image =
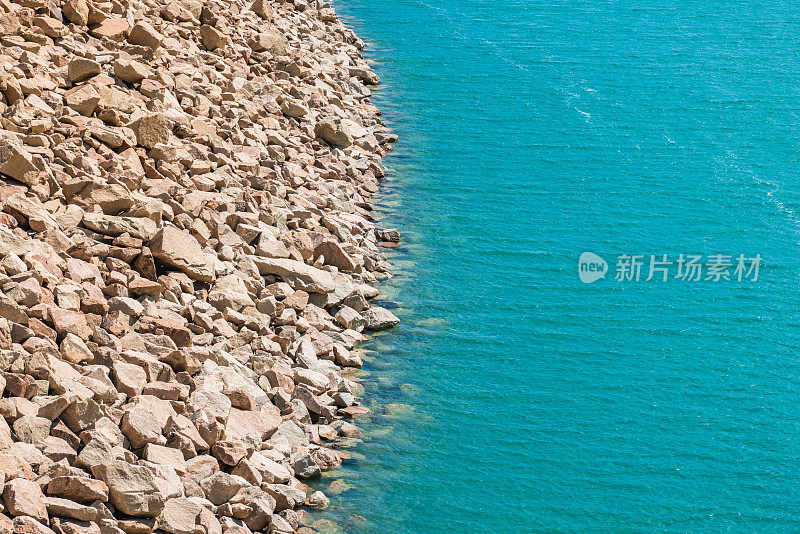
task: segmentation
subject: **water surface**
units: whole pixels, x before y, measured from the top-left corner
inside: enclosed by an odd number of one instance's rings
[[[321,485],[337,477],[351,486],[324,514],[348,532],[368,534],[742,532],[800,532],[800,427],[798,423],[798,242],[800,238],[800,135],[800,28],[796,6],[783,2],[715,2],[472,0],[338,0],[334,7],[365,41],[383,83],[373,99],[400,138],[378,208],[384,226],[402,229],[404,246],[390,253],[399,275],[382,288],[404,322],[396,330],[373,339],[364,382],[377,414],[364,422],[365,441],[350,450],[355,458]],[[613,265],[618,254],[762,255],[765,262],[757,282],[615,281],[612,276],[588,286],[577,279],[577,258],[583,251],[594,251]]]

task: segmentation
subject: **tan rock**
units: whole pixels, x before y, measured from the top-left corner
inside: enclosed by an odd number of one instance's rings
[[[158,113],[144,116],[140,118],[130,126],[135,132],[138,144],[146,148],[153,148],[159,144],[165,144],[169,142],[170,136],[170,130],[163,114]]]
[[[117,41],[119,42],[124,40],[129,31],[129,24],[125,19],[121,18],[110,17],[102,21],[98,27],[92,29],[90,33],[97,38],[106,37],[113,41]]]
[[[68,106],[82,115],[87,116],[91,116],[100,101],[100,97],[95,88],[90,85],[84,85],[71,89],[65,93],[65,101]]]
[[[20,478],[16,478],[6,484],[3,493],[3,498],[7,508],[12,516],[29,516],[43,523],[47,523],[49,517],[44,500],[44,496],[38,484],[33,481]]]
[[[207,50],[212,51],[225,46],[227,42],[226,36],[216,28],[212,26],[204,24],[200,29],[200,35],[204,46]]]
[[[42,443],[48,436],[50,432],[51,422],[49,419],[30,415],[25,415],[17,419],[13,424],[14,433],[19,441],[36,445]]]
[[[315,132],[316,136],[335,146],[348,147],[357,139],[367,135],[367,131],[361,126],[349,119],[344,119],[337,117],[328,117],[318,122],[315,127]]]
[[[93,356],[90,350],[80,337],[72,333],[67,333],[60,345],[60,352],[63,358],[67,361],[77,364],[93,359]]]
[[[94,231],[105,235],[116,236],[126,233],[133,237],[147,241],[153,238],[157,231],[157,224],[148,218],[115,216],[92,213],[86,213],[83,218],[83,225]]]
[[[266,30],[259,33],[252,39],[248,43],[253,51],[259,52],[266,51],[275,56],[282,56],[286,54],[288,49],[288,41],[284,35],[277,31]]]
[[[181,451],[177,449],[150,443],[145,447],[145,458],[154,464],[167,465],[174,469],[178,475],[184,475],[187,471],[186,463],[183,455]]]
[[[123,184],[115,184],[101,183],[94,181],[90,181],[78,191],[74,192],[70,191],[69,201],[85,208],[93,206],[100,206],[104,214],[109,215],[116,215],[123,211],[130,209],[134,203],[133,199],[129,190]]]
[[[89,16],[89,7],[85,0],[66,0],[63,5],[62,8],[63,13],[69,21],[79,26],[85,26],[88,24]]]
[[[144,387],[147,383],[147,375],[144,369],[140,366],[120,361],[113,362],[114,383],[118,391],[132,397],[141,394]]]
[[[45,497],[44,500],[48,514],[52,516],[67,518],[83,521],[96,521],[98,514],[98,509],[93,507],[84,505],[71,500],[55,497]]]
[[[215,274],[213,259],[203,252],[199,244],[195,238],[186,232],[172,226],[166,226],[157,232],[148,245],[154,257],[159,260],[186,273],[191,278],[204,282],[210,282],[214,280]]]
[[[164,508],[165,502],[153,472],[147,467],[129,464],[121,461],[115,461],[108,465],[98,466],[98,475],[107,485],[109,489],[109,501],[120,511],[125,514],[137,517],[157,517]]]
[[[185,497],[180,497],[167,500],[158,521],[159,528],[164,531],[174,534],[195,534],[198,520],[202,510],[201,506],[195,502]]]
[[[59,20],[48,16],[41,15],[34,17],[33,21],[35,26],[41,29],[44,34],[51,38],[56,39],[65,36],[68,32],[66,26]]]
[[[363,312],[363,316],[366,321],[365,330],[375,331],[384,330],[393,327],[399,323],[399,319],[392,313],[384,308],[374,306]]]
[[[274,275],[282,277],[290,286],[312,293],[330,293],[334,291],[335,285],[333,278],[330,273],[296,260],[280,258],[272,258],[254,257],[253,259],[261,275]]]
[[[98,500],[105,503],[108,499],[108,486],[102,481],[79,476],[59,476],[50,480],[47,486],[47,493],[49,495],[73,501],[86,503]]]
[[[163,35],[156,31],[150,23],[144,20],[136,23],[131,30],[128,36],[128,42],[154,49],[160,47],[164,39]]]
[[[143,80],[153,75],[153,71],[146,65],[136,60],[124,59],[121,58],[114,61],[112,65],[114,75],[126,82],[132,84],[138,84]]]
[[[281,422],[280,411],[272,404],[264,406],[261,411],[247,411],[231,408],[225,428],[225,434],[228,440],[233,441],[240,441],[245,439],[249,434],[254,433],[259,436],[262,440],[271,436],[277,429]]]
[[[0,173],[8,176],[18,181],[28,185],[37,185],[41,180],[42,174],[33,161],[33,156],[19,144],[4,138],[0,137]]]
[[[96,61],[85,58],[76,58],[69,62],[68,67],[67,76],[69,80],[74,83],[82,82],[101,73],[102,71],[100,64]]]
[[[251,10],[261,17],[267,20],[271,20],[274,14],[269,0],[255,0],[251,6]]]

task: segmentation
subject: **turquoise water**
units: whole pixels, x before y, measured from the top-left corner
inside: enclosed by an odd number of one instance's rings
[[[348,532],[374,534],[615,532],[800,532],[800,361],[798,357],[798,243],[800,239],[800,13],[791,3],[609,1],[435,0],[339,0],[334,7],[369,45],[368,53],[384,83],[373,99],[402,140],[386,162],[391,171],[378,210],[386,227],[400,227],[406,241],[391,255],[399,275],[382,288],[404,322],[396,330],[373,340],[363,382],[377,415],[363,422],[366,438],[351,449],[354,458],[321,485],[339,477],[351,486],[324,514]],[[763,255],[758,281],[614,281],[614,263],[621,254]],[[587,285],[578,280],[577,259],[586,250],[604,257],[613,271],[603,280]]]

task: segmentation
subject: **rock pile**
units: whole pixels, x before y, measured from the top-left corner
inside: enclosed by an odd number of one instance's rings
[[[389,268],[377,245],[398,239],[397,231],[377,229],[371,221],[369,200],[383,175],[380,160],[396,138],[382,126],[367,87],[379,81],[359,53],[364,44],[339,22],[329,4],[315,0],[0,0],[0,416],[0,533],[137,533],[208,534],[287,533],[304,530],[299,506],[325,507],[328,498],[300,482],[339,465],[343,456],[330,443],[359,431],[344,419],[364,413],[357,383],[341,375],[343,367],[360,367],[362,332],[392,327],[398,318],[370,302],[378,293],[371,284]]]

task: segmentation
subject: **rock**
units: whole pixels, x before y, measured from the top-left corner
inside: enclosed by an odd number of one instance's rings
[[[78,191],[72,192],[69,201],[83,207],[99,206],[105,215],[116,215],[123,211],[130,209],[134,203],[133,199],[129,190],[123,184],[110,184],[98,183],[93,181],[87,184]]]
[[[83,222],[84,226],[101,234],[112,236],[119,236],[126,233],[132,237],[146,241],[151,240],[158,230],[155,222],[148,218],[114,216],[102,214],[90,213],[86,213],[83,218]]]
[[[83,521],[95,521],[98,516],[98,509],[94,507],[84,505],[65,499],[54,497],[45,497],[44,500],[48,514],[52,516],[67,518]]]
[[[72,333],[67,333],[60,345],[60,352],[62,357],[67,361],[75,364],[79,364],[85,361],[91,360],[93,356],[90,350],[80,337]]]
[[[18,181],[28,185],[37,185],[41,180],[41,172],[36,166],[33,160],[33,156],[26,150],[17,144],[1,137],[0,138],[0,173],[8,176]]]
[[[362,314],[366,322],[365,329],[372,331],[379,331],[391,328],[399,323],[399,319],[392,313],[384,308],[373,306]]]
[[[198,520],[202,510],[201,506],[188,498],[180,497],[167,500],[158,521],[159,528],[164,531],[174,534],[195,534]]]
[[[104,482],[86,477],[69,475],[71,476],[59,476],[51,479],[47,486],[47,491],[48,495],[61,498],[66,500],[86,503],[98,500],[102,502],[108,501],[108,495],[109,491],[108,487]]]
[[[80,114],[87,117],[92,115],[96,109],[100,101],[100,96],[92,85],[83,85],[70,90],[65,93],[65,101],[68,106]]]
[[[327,272],[295,260],[280,258],[266,258],[256,257],[254,261],[261,275],[276,275],[281,277],[292,287],[312,293],[331,293],[335,288],[335,284],[331,275]]]
[[[138,61],[120,58],[114,61],[112,65],[114,75],[126,82],[132,84],[138,84],[153,74],[151,69],[146,65]]]
[[[144,406],[136,406],[126,411],[122,418],[120,428],[125,436],[129,439],[133,448],[139,449],[150,443],[156,443],[162,440],[162,433],[163,425],[152,416]]]
[[[255,0],[251,6],[251,10],[257,14],[262,18],[270,21],[273,17],[273,10],[268,0]]]
[[[101,38],[106,38],[112,41],[120,42],[124,40],[129,31],[129,24],[124,18],[108,17],[101,22],[98,26],[93,28],[90,32],[94,37]]]
[[[89,16],[89,8],[85,0],[66,0],[62,6],[63,13],[69,21],[79,26],[85,26],[88,24]]]
[[[297,476],[303,478],[313,478],[321,476],[321,469],[312,456],[307,452],[298,451],[292,454],[290,458],[291,465]]]
[[[66,27],[60,20],[47,16],[41,15],[35,17],[33,21],[36,27],[42,30],[42,33],[53,39],[57,39],[65,36],[68,32]]]
[[[102,71],[100,64],[96,61],[84,58],[75,58],[69,62],[68,66],[67,77],[69,81],[75,83],[82,82],[101,73]]]
[[[207,499],[217,506],[229,501],[244,485],[242,480],[234,476],[218,470],[217,472],[205,478],[200,482],[200,486],[203,490]]]
[[[274,433],[281,421],[280,413],[273,405],[264,406],[261,411],[248,411],[231,408],[225,429],[225,434],[230,441],[244,440],[249,434],[254,433],[262,439],[266,439]]]
[[[190,278],[203,282],[210,282],[214,280],[215,274],[212,259],[204,253],[196,239],[191,235],[172,226],[166,226],[157,232],[148,245],[154,257],[159,260],[186,273]]]
[[[17,478],[7,483],[3,491],[3,498],[7,508],[12,516],[29,516],[42,523],[47,523],[49,518],[42,491],[36,482],[20,478]]]
[[[159,144],[169,143],[170,131],[165,118],[162,114],[150,114],[142,117],[135,121],[131,126],[136,135],[137,143],[146,148],[153,148]]]
[[[160,47],[163,43],[164,37],[157,31],[153,27],[148,21],[139,21],[131,29],[128,39],[130,43],[147,47],[153,49]]]
[[[367,134],[365,129],[353,121],[348,119],[342,119],[338,117],[329,117],[319,121],[316,125],[314,131],[316,136],[335,146],[347,147],[351,146],[356,139],[363,137]]]
[[[204,25],[200,27],[200,34],[203,45],[207,50],[212,51],[225,46],[227,41],[225,35],[216,28],[209,25]]]
[[[355,269],[357,265],[353,259],[347,254],[339,243],[331,240],[321,242],[315,247],[314,252],[316,258],[323,257],[325,264],[334,266],[343,271],[351,272]]]
[[[151,443],[146,446],[145,458],[151,463],[169,466],[175,470],[178,475],[184,475],[187,471],[187,466],[183,455],[180,450]]]
[[[306,499],[305,504],[313,509],[317,509],[321,510],[327,508],[330,502],[328,498],[320,491],[315,491]]]
[[[116,461],[106,465],[97,466],[99,477],[106,483],[109,489],[109,500],[120,512],[137,517],[157,517],[164,508],[165,502],[152,471],[146,467],[130,464],[120,461]]]
[[[49,419],[35,416],[26,416],[18,417],[13,426],[14,433],[19,441],[36,445],[43,442],[48,436],[50,432],[51,422]]]
[[[249,41],[249,45],[253,51],[260,52],[266,51],[270,53],[274,56],[282,56],[286,54],[288,49],[288,41],[284,35],[277,31],[271,31],[267,30],[258,33],[254,38]]]
[[[23,515],[14,518],[12,530],[14,534],[56,534],[55,532],[32,517]]]
[[[342,306],[335,316],[338,323],[347,328],[358,331],[363,330],[366,325],[366,320],[358,312],[347,306]]]
[[[147,383],[147,376],[145,370],[140,366],[119,361],[113,362],[114,383],[118,391],[125,394],[129,397],[134,397],[142,393],[142,391]]]

